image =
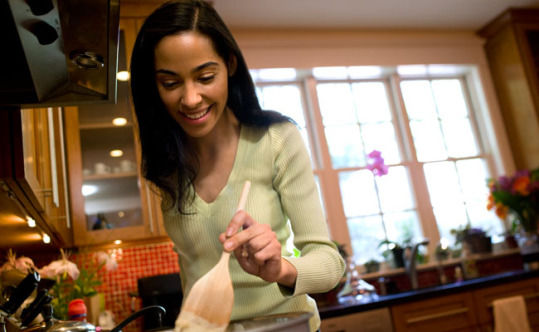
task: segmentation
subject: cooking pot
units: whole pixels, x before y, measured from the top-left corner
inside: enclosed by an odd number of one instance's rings
[[[306,312],[295,312],[297,313],[280,314],[258,317],[248,320],[234,321],[230,323],[226,331],[227,332],[245,331],[246,332],[310,332],[309,319],[312,315],[312,313]]]
[[[310,332],[309,319],[313,314],[309,312],[297,312],[295,313],[279,314],[257,317],[252,319],[233,321],[227,327],[226,332],[304,332]],[[160,332],[174,332],[174,329],[168,328],[166,329],[157,330]]]

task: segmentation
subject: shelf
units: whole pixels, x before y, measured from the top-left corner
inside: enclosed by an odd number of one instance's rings
[[[133,177],[137,177],[138,173],[135,171],[131,172],[112,173],[102,174],[97,174],[85,175],[83,178],[84,182],[91,181],[106,180],[113,179],[117,179]]]
[[[103,122],[99,123],[92,123],[80,124],[79,129],[82,130],[88,130],[109,129],[114,129],[119,128],[117,129],[128,127],[133,127],[133,123],[129,122],[124,125],[120,126],[115,125],[109,122]]]

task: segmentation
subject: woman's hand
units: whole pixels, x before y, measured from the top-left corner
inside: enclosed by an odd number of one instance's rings
[[[294,287],[297,275],[296,268],[281,256],[281,246],[275,234],[269,225],[257,223],[251,216],[244,211],[238,211],[234,216],[229,224],[225,233],[220,234],[219,240],[223,243],[226,251],[231,252],[233,251],[241,267],[247,272],[257,276],[269,282],[277,282],[282,285],[292,288]]]

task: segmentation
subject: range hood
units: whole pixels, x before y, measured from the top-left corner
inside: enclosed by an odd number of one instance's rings
[[[75,105],[87,103],[106,102],[112,103],[116,101],[116,76],[118,56],[119,22],[119,0],[0,0],[0,38],[3,49],[0,53],[0,105],[32,107]]]

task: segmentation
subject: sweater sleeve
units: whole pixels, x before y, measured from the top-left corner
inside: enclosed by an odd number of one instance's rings
[[[345,264],[335,245],[330,239],[328,230],[313,174],[310,159],[298,129],[292,123],[283,123],[272,126],[271,133],[274,170],[273,186],[279,194],[284,213],[290,221],[294,237],[294,244],[301,252],[300,257],[284,257],[296,268],[298,273],[293,295],[309,293],[320,293],[330,290],[338,283],[344,272]]]

